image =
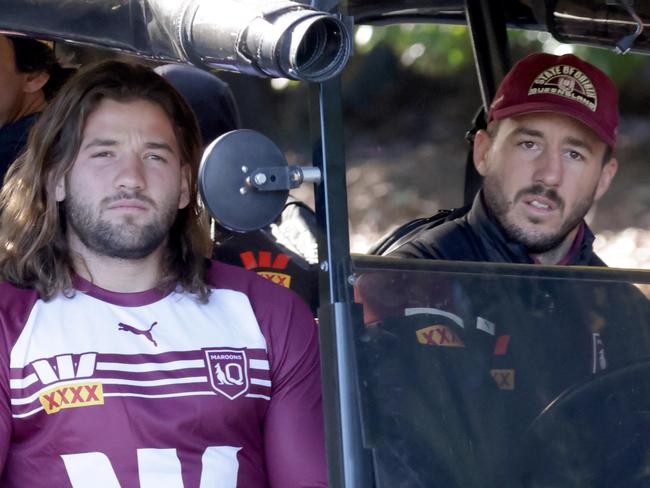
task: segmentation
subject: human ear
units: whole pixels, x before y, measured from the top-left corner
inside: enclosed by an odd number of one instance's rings
[[[484,177],[487,172],[487,165],[486,158],[492,143],[492,140],[487,131],[482,129],[476,132],[473,147],[473,156],[474,164],[479,174]]]
[[[618,163],[615,158],[611,158],[610,160],[603,165],[596,190],[594,198],[595,201],[599,200],[605,193],[609,187],[617,171],[618,167]]]
[[[61,202],[65,200],[66,196],[65,176],[61,176],[57,181],[55,185],[55,198],[57,202]]]
[[[178,208],[181,209],[185,208],[189,204],[190,198],[190,176],[191,166],[188,164],[181,164],[181,190],[180,192]]]
[[[34,93],[42,89],[49,80],[50,76],[47,72],[43,71],[37,71],[33,72],[25,73],[25,83],[22,90],[26,93]]]

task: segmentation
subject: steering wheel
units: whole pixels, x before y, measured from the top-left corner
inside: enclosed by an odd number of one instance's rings
[[[557,397],[531,424],[524,435],[514,466],[510,473],[514,475],[513,486],[534,488],[549,487],[578,487],[609,488],[620,487],[633,488],[650,487],[650,358],[644,358],[570,388]]]

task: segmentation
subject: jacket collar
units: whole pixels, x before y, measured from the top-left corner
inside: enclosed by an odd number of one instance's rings
[[[534,264],[535,262],[522,244],[508,239],[501,226],[491,215],[484,203],[482,190],[475,197],[472,207],[466,217],[468,223],[476,232],[477,236],[488,254],[487,258],[491,261],[527,264]],[[605,265],[593,252],[594,235],[587,225],[583,220],[580,224],[584,229],[576,235],[576,239],[580,241],[573,244],[567,256],[560,261],[562,264],[573,265]]]

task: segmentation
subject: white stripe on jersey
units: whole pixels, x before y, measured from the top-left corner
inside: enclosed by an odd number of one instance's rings
[[[249,394],[251,393],[247,394],[246,393],[245,397],[252,398],[258,398],[267,400],[271,401],[271,397],[269,396],[258,394]]]
[[[271,381],[267,380],[263,380],[254,378],[251,378],[250,381],[251,384],[261,385],[262,386],[271,387],[272,385]]]
[[[17,419],[24,418],[28,417],[37,413],[45,409],[41,406],[31,411],[21,414],[12,414],[12,417]]]
[[[21,389],[26,388],[38,381],[38,376],[34,373],[32,373],[25,377],[26,378],[12,379],[10,381],[10,389]]]
[[[266,360],[250,359],[249,362],[249,367],[252,369],[269,370],[270,368],[269,362]]]
[[[205,368],[205,360],[178,360],[164,363],[148,363],[130,364],[110,362],[98,362],[96,366],[96,370],[131,372],[147,372],[170,371],[186,369]]]

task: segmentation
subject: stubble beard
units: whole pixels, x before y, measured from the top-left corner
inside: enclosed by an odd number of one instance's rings
[[[562,212],[565,207],[564,202],[553,189],[549,189],[540,184],[532,185],[518,192],[512,202],[506,199],[499,177],[495,175],[489,175],[484,178],[483,189],[483,195],[485,204],[501,226],[509,240],[520,243],[532,254],[539,254],[548,252],[559,246],[566,238],[570,232],[578,226],[593,204],[596,188],[591,195],[577,202],[565,219],[557,231],[544,232],[540,230],[522,227],[512,220],[510,213],[517,201],[525,195],[532,194],[543,195],[556,203]],[[533,226],[541,221],[530,217],[529,221]]]
[[[167,201],[159,214],[152,220],[144,224],[138,224],[133,216],[127,215],[118,223],[111,222],[102,218],[102,210],[94,211],[93,206],[80,201],[68,195],[64,202],[68,226],[73,230],[85,247],[97,255],[126,260],[136,260],[145,258],[154,252],[165,241],[177,215],[177,205],[173,205],[173,199]],[[123,194],[103,199],[98,208],[102,209],[109,203],[124,198],[134,198],[146,202],[154,208],[158,207],[149,198],[136,194]]]

